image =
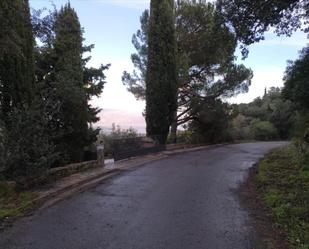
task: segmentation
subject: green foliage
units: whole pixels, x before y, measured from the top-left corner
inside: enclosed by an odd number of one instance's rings
[[[169,132],[169,128],[173,120],[175,112],[177,108],[177,90],[178,86],[177,77],[177,54],[174,12],[172,0],[152,0],[151,2],[149,23],[148,38],[147,68],[145,81],[146,83],[146,126],[148,136],[156,136],[158,139],[160,144],[165,144]]]
[[[256,140],[267,141],[274,140],[278,138],[278,132],[274,126],[273,124],[268,121],[262,121],[257,119],[252,121],[250,127],[250,131],[252,135],[252,137]]]
[[[33,206],[33,200],[36,196],[35,194],[28,192],[16,192],[14,188],[6,183],[7,182],[0,182],[0,223],[5,218],[15,216],[20,216],[30,210]]]
[[[47,121],[45,114],[39,109],[20,110],[15,109],[9,117],[8,121],[10,124],[10,129],[8,129],[4,143],[4,148],[5,154],[4,156],[5,174],[8,178],[23,181],[23,177],[37,176],[43,173],[48,169],[49,169],[56,158],[56,155],[53,151],[53,147],[47,135],[46,123]]]
[[[245,140],[249,140],[252,138],[250,132],[250,128],[248,124],[248,117],[247,117],[242,114],[238,114],[237,116],[232,119],[231,124],[231,134],[234,140],[240,140],[244,141]]]
[[[59,11],[51,11],[48,15],[41,17],[44,11],[34,11],[31,21],[28,1],[0,1],[0,17],[3,30],[0,35],[0,105],[1,109],[0,120],[0,173],[11,179],[22,181],[27,178],[39,176],[51,167],[82,160],[84,148],[94,142],[99,131],[91,128],[90,124],[98,120],[99,109],[91,106],[89,102],[93,96],[99,96],[103,89],[105,82],[104,72],[110,65],[93,68],[85,67],[90,57],[83,58],[83,53],[90,52],[93,46],[83,46],[82,30],[76,13],[68,3]],[[33,33],[40,42],[33,50],[34,42]]]
[[[178,38],[179,58],[183,66],[178,74],[182,75],[179,92],[179,107],[178,124],[184,124],[193,118],[196,109],[194,104],[204,101],[211,101],[214,99],[227,98],[247,91],[254,73],[243,65],[236,65],[234,54],[237,45],[237,41],[234,35],[225,24],[223,20],[212,3],[207,3],[203,1],[179,1],[177,11],[177,20],[176,25]]]
[[[58,128],[63,134],[55,143],[64,151],[68,154],[70,161],[77,162],[82,159],[83,149],[87,144],[88,129],[87,118],[87,102],[86,93],[83,87],[82,42],[82,33],[79,21],[76,13],[68,4],[57,13],[55,25],[55,34],[56,36],[54,44],[55,56],[55,70],[53,76],[54,82],[51,82],[55,88],[57,97],[60,103],[60,109],[56,119]]]
[[[300,58],[293,62],[289,62],[289,64],[286,70],[284,79],[285,83],[283,91],[283,96],[287,99],[291,100],[296,106],[297,112],[295,120],[294,128],[293,132],[295,137],[295,143],[298,149],[299,157],[301,159],[300,162],[306,164],[306,166],[309,161],[309,151],[308,147],[309,143],[309,112],[308,114],[309,106],[309,86],[308,82],[309,76],[308,72],[309,60],[309,50],[307,46],[300,53]]]
[[[190,130],[178,130],[177,133],[177,144],[192,144],[197,143],[194,138],[194,132]],[[174,144],[175,142],[173,136],[170,134],[167,141],[168,144]]]
[[[296,137],[293,139],[293,143],[297,151],[297,164],[305,170],[308,170],[309,172],[309,142],[304,139],[305,138],[300,137]]]
[[[231,141],[232,139],[229,133],[229,116],[228,111],[229,113],[228,105],[218,100],[211,101],[205,101],[200,103],[199,109],[196,113],[192,122],[190,123],[189,128],[190,131],[193,132],[192,137],[192,141],[199,144],[204,143],[217,143],[222,142]]]
[[[308,136],[309,118],[309,113],[305,110],[300,110],[302,111],[298,111],[295,116],[295,122],[293,128],[293,136],[302,140],[306,139],[308,144],[309,142]]]
[[[85,66],[91,57],[83,57],[84,52],[90,53],[94,45],[83,46],[82,30],[76,12],[68,4],[58,12],[51,12],[46,17],[41,17],[42,12],[38,11],[34,13],[33,23],[37,37],[41,40],[42,45],[35,50],[36,60],[36,74],[40,89],[41,99],[51,99],[44,111],[49,112],[50,119],[49,124],[52,128],[49,135],[55,145],[56,151],[62,156],[54,166],[57,166],[72,162],[77,162],[83,160],[84,148],[94,143],[99,130],[91,128],[89,124],[99,121],[98,114],[101,110],[91,106],[89,102],[93,96],[99,97],[102,92],[105,82],[105,78],[104,71],[109,68],[109,65],[102,65],[98,68],[89,67]]]
[[[1,179],[1,175],[5,168],[5,147],[6,133],[4,124],[0,119],[0,181]]]
[[[128,147],[131,149],[140,145],[140,139],[138,135],[137,131],[132,128],[126,129],[121,129],[121,127],[114,124],[113,124],[111,133],[106,133],[102,131],[100,133],[98,137],[98,143],[103,142],[104,146],[104,151],[106,155],[111,156],[112,156],[115,149],[115,141],[117,142],[117,146],[124,147]]]
[[[41,101],[35,96],[37,88],[34,83],[34,56],[33,52],[34,42],[30,17],[29,5],[28,1],[1,1],[0,6],[0,17],[3,30],[0,35],[0,100],[1,112],[0,117],[4,122],[0,122],[0,161],[1,165],[0,172],[11,178],[19,180],[24,177],[40,174],[46,170],[52,161],[53,148],[47,136],[46,129],[46,117],[41,106]]]
[[[280,227],[285,230],[288,235],[293,248],[297,249],[302,248],[308,248],[309,244],[309,179],[308,168],[299,164],[299,154],[297,148],[294,146],[290,146],[275,151],[264,158],[260,163],[257,178],[257,183],[258,191],[266,203],[272,210],[276,220]]]
[[[246,68],[242,65],[235,65],[234,54],[237,44],[235,37],[216,10],[214,4],[201,1],[189,1],[183,0],[176,3],[175,10],[177,43],[178,85],[178,114],[174,116],[173,131],[176,131],[175,127],[186,123],[192,119],[194,107],[193,103],[197,101],[196,99],[211,98],[229,97],[248,90],[252,76],[252,71]],[[145,80],[147,65],[149,21],[149,11],[146,10],[141,17],[141,29],[137,31],[133,38],[133,43],[137,52],[131,56],[135,69],[132,74],[124,72],[122,80],[127,87],[128,91],[134,94],[137,99],[145,99]]]
[[[292,129],[295,123],[295,105],[289,100],[284,100],[281,95],[281,88],[270,88],[269,91],[265,91],[265,95],[261,98],[257,98],[248,104],[233,105],[234,113],[233,126],[232,131],[236,139],[244,140],[254,139],[275,139],[273,138],[287,139],[291,137],[292,133]],[[256,120],[262,121],[267,123],[257,124]],[[266,138],[266,133],[269,133],[269,138]],[[255,136],[257,131],[260,135]],[[263,131],[264,130],[265,135],[262,135]],[[251,134],[247,131],[251,130]]]
[[[29,5],[28,0],[18,0],[14,1],[4,0],[0,2],[0,21],[1,25],[0,40],[0,106],[1,110],[0,117],[5,120],[6,118],[14,108],[22,108],[31,104],[35,92],[34,79],[34,67],[33,50],[34,42],[30,17]]]
[[[137,52],[131,55],[131,60],[135,68],[131,74],[126,71],[123,73],[122,80],[123,84],[127,87],[128,91],[132,93],[137,99],[145,100],[146,96],[146,86],[145,82],[147,67],[148,43],[148,38],[149,16],[149,11],[145,10],[140,18],[141,28],[133,35],[132,42]]]
[[[217,0],[217,8],[221,14],[234,30],[238,40],[242,43],[243,55],[246,56],[248,52],[246,46],[265,39],[264,34],[271,26],[275,31],[278,35],[285,35],[290,36],[294,31],[298,30],[303,26],[305,31],[308,32],[308,17],[309,3],[308,1],[292,0],[257,0],[253,1],[241,0]]]
[[[309,82],[308,84],[309,74],[308,70],[309,62],[309,48],[307,47],[301,51],[299,59],[293,62],[290,61],[285,73],[284,82],[285,80],[285,85],[283,90],[283,94],[285,98],[289,99],[298,105],[298,109],[309,109]]]

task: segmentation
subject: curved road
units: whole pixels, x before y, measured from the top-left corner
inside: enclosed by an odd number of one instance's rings
[[[247,170],[266,153],[275,148],[286,144],[279,142],[253,143],[222,146],[170,157],[166,159],[150,163],[137,169],[125,172],[108,180],[95,188],[64,201],[48,209],[39,211],[35,215],[22,219],[11,228],[0,234],[0,248],[9,249],[147,249],[265,249],[261,239],[255,231],[253,223],[246,210],[240,203],[235,191],[247,175]]]

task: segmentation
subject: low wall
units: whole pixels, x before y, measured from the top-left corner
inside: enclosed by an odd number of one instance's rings
[[[19,179],[17,183],[17,187],[21,189],[26,189],[26,190],[46,184],[70,175],[90,169],[94,168],[99,167],[96,160],[92,161],[90,161],[78,163],[70,164],[62,167],[54,168],[51,169],[47,171],[43,174],[39,176],[22,178],[23,179]]]
[[[84,162],[71,164],[61,167],[50,169],[47,174],[49,177],[56,178],[60,178],[79,172],[84,171],[89,169],[98,167],[97,161],[95,160],[91,161]]]

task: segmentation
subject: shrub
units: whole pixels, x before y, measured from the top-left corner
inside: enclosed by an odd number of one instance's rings
[[[250,125],[250,132],[253,138],[257,140],[266,141],[273,140],[278,138],[278,132],[274,125],[268,121],[261,121],[257,119],[255,120],[253,120]]]
[[[203,143],[210,143],[210,144],[223,142],[227,142],[232,141],[232,137],[230,131],[230,120],[229,109],[226,103],[219,100],[213,100],[208,102],[202,103],[198,112],[194,116],[193,121],[189,125],[189,129],[192,133],[192,143],[202,144]]]
[[[0,121],[0,177],[5,168],[5,162],[4,158],[5,154],[4,146],[5,136],[6,136],[4,126],[1,120]]]
[[[43,119],[40,111],[34,110],[14,110],[8,119],[8,123],[7,136],[5,136],[4,145],[4,154],[5,173],[8,178],[19,181],[25,178],[38,176],[48,169],[53,162],[56,156],[53,152],[53,147],[50,143],[47,135],[46,134],[46,128],[44,119]]]
[[[231,127],[230,132],[234,140],[250,140],[252,139],[250,131],[249,122],[250,124],[250,118],[247,117],[242,114],[239,113],[232,119],[231,123]]]
[[[192,139],[192,135],[193,135],[192,131],[186,130],[181,130],[177,131],[177,144],[189,144],[193,143]],[[173,138],[170,133],[167,140],[168,145],[169,144],[170,144],[174,143]]]
[[[126,148],[133,149],[140,146],[141,142],[141,140],[139,136],[138,135],[137,131],[132,128],[126,129],[121,129],[121,127],[120,126],[116,126],[113,124],[111,133],[106,133],[102,131],[100,133],[98,137],[98,143],[103,142],[104,146],[105,155],[110,156],[112,156],[115,149],[116,150],[124,149]]]

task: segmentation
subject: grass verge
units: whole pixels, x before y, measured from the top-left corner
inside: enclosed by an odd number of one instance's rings
[[[255,176],[255,183],[257,192],[260,198],[270,211],[277,225],[287,234],[289,243],[293,249],[309,249],[309,174],[308,165],[303,165],[303,162],[300,158],[295,147],[291,145],[274,151],[265,157],[259,164],[257,173]]]
[[[14,188],[14,187],[11,186],[4,182],[0,182],[0,228],[1,228],[14,218],[25,215],[28,212],[34,208],[33,200],[36,196],[34,193],[22,191],[23,192],[16,192]]]

